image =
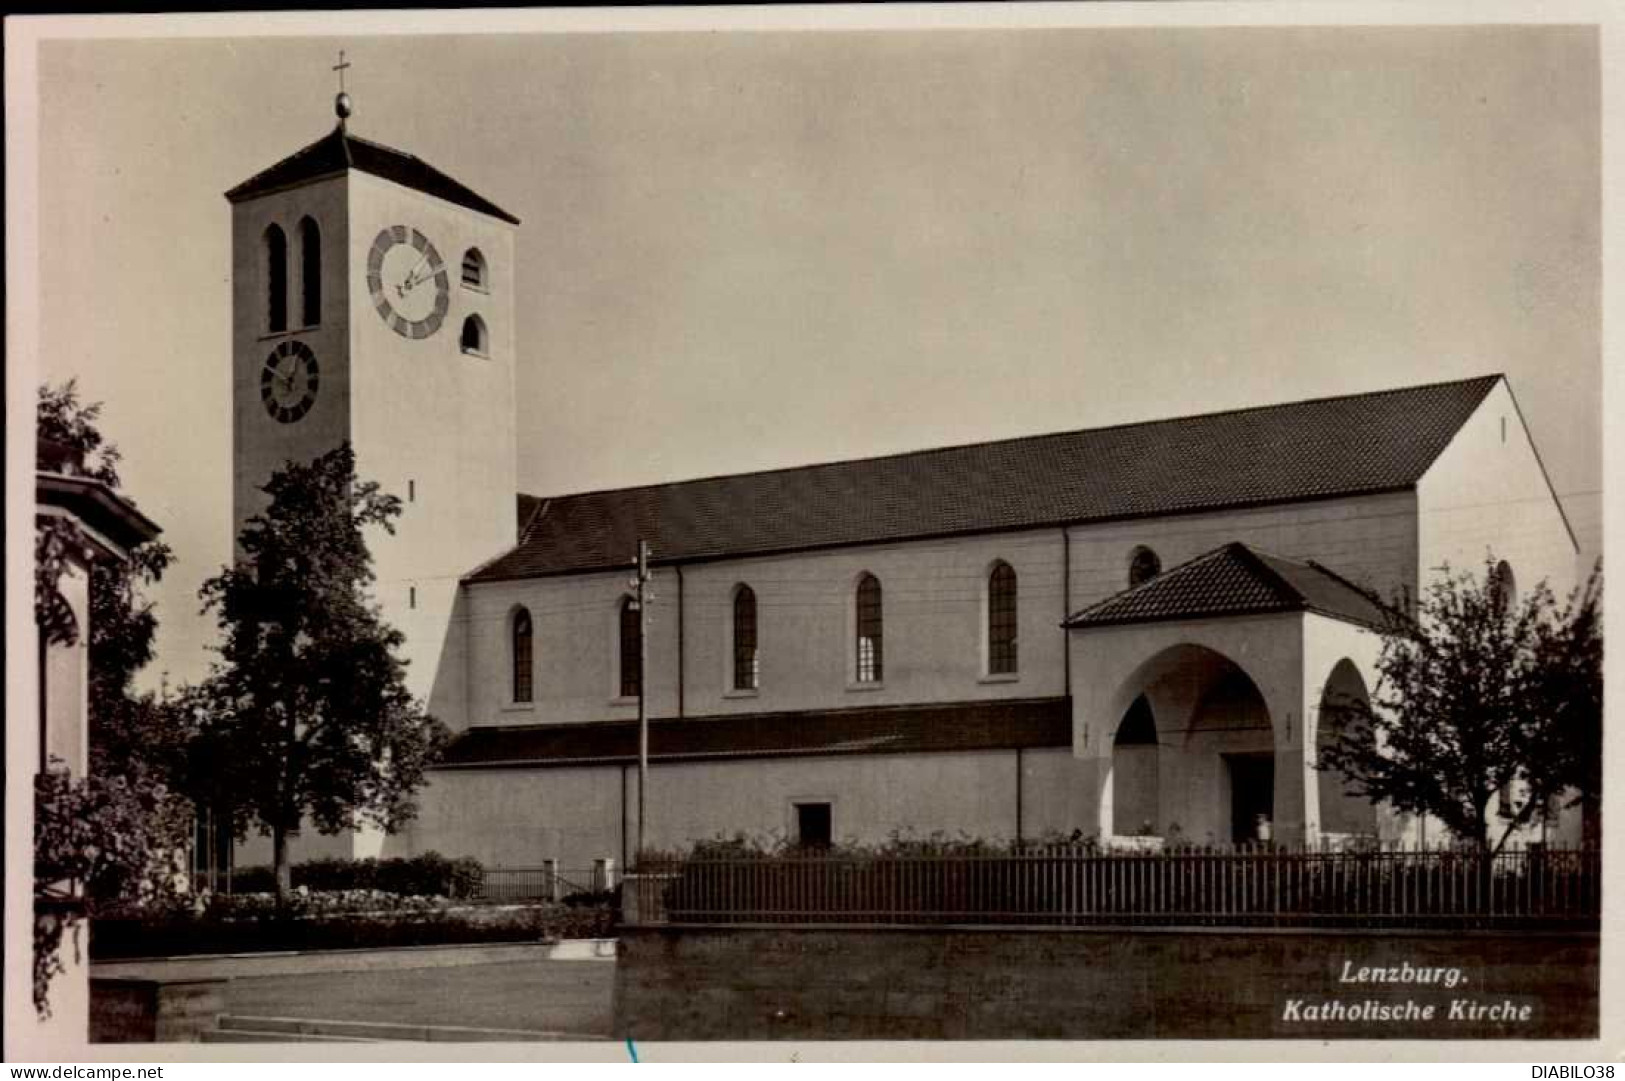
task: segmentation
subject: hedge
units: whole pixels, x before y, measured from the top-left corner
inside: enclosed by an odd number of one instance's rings
[[[292,886],[315,890],[374,890],[409,896],[435,896],[463,899],[479,896],[483,885],[483,866],[473,858],[448,859],[434,851],[413,858],[365,859],[326,858],[295,863],[291,868]],[[271,892],[275,887],[274,868],[267,866],[255,866],[235,870],[229,879],[234,893]]]
[[[456,906],[426,912],[345,913],[322,917],[223,918],[217,915],[175,914],[93,919],[91,923],[90,957],[97,961],[125,958],[295,950],[329,950],[482,943],[554,941],[567,938],[596,938],[612,936],[617,914],[606,905],[592,908],[549,904],[529,906]]]

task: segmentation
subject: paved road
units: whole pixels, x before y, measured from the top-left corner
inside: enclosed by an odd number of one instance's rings
[[[612,1032],[612,991],[615,966],[612,962],[576,961],[529,961],[523,962],[377,971],[330,972],[233,978],[226,996],[229,1014],[476,1027],[559,1032],[606,1037]]]

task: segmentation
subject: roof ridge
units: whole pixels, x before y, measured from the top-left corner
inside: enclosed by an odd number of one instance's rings
[[[1225,547],[1237,549],[1242,559],[1257,573],[1261,574],[1278,595],[1283,595],[1301,607],[1310,607],[1309,598],[1271,566],[1266,559],[1279,559],[1283,562],[1305,565],[1300,562],[1273,555],[1266,556],[1261,552],[1240,541],[1232,541]]]
[[[815,470],[992,447],[1167,424],[1175,424],[1333,402],[1379,398],[1451,386],[1460,386],[1482,381],[1490,384],[1505,377],[1502,372],[1479,376],[1339,395],[1327,395],[1254,406],[1122,422],[1092,427],[1065,429],[941,446],[925,447],[867,456],[813,462],[738,472],[707,474],[695,477],[630,485],[605,487],[533,497],[562,500],[612,494],[624,494],[710,482]]]
[[[1348,578],[1317,560],[1310,559],[1303,561],[1309,566],[1362,596],[1380,610],[1385,616],[1397,613],[1400,609],[1391,604],[1378,593]]]

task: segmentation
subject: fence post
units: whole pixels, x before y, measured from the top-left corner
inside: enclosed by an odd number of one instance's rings
[[[551,902],[557,902],[561,900],[561,892],[558,868],[558,861],[555,857],[542,860],[543,873],[546,880],[543,885],[542,895],[544,900]]]
[[[594,892],[605,892],[613,890],[616,884],[615,867],[615,860],[611,858],[594,859],[591,887]]]

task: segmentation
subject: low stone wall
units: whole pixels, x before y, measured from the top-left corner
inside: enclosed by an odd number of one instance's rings
[[[148,979],[128,977],[95,977],[91,981],[90,1043],[200,1042],[204,1031],[215,1028],[220,1015],[225,1011],[226,979]]]
[[[875,1039],[1392,1038],[1595,1038],[1598,1034],[1599,936],[1584,933],[1150,929],[1030,929],[669,925],[623,929],[615,987],[616,1034],[641,1040]]]

